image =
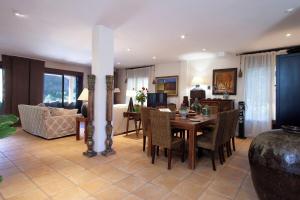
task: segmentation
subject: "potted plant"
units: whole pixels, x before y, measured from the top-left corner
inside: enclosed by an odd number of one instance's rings
[[[15,133],[16,132],[16,128],[11,126],[15,125],[14,124],[18,122],[19,118],[14,115],[0,115],[0,139],[7,137]],[[2,180],[2,176],[0,176],[0,183]]]
[[[144,87],[142,87],[142,89],[137,91],[136,95],[136,99],[141,105],[142,106],[143,106],[145,101],[146,101],[147,97],[148,89]]]
[[[181,106],[179,110],[179,113],[182,119],[186,119],[187,115],[189,111],[187,106],[185,104],[181,104]]]

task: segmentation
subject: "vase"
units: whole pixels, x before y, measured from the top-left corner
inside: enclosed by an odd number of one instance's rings
[[[248,156],[250,165],[251,175],[255,189],[260,200],[280,200],[285,199],[294,200],[299,199],[300,195],[300,134],[293,133],[280,129],[262,133],[253,139],[249,149]]]

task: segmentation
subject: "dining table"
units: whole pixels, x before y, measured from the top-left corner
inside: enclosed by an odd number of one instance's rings
[[[202,114],[195,115],[185,118],[185,119],[180,116],[177,114],[175,118],[170,120],[171,127],[174,128],[182,129],[186,130],[186,131],[188,135],[188,141],[187,139],[188,145],[188,167],[191,169],[195,169],[196,163],[196,142],[197,132],[201,132],[201,128],[202,128],[207,125],[213,123],[217,119],[217,115],[213,114],[206,116]],[[151,148],[152,144],[151,137],[149,137],[148,142],[148,152],[151,152]]]

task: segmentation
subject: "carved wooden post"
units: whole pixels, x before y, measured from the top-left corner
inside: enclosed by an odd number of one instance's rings
[[[114,83],[113,85],[114,77],[111,75],[106,75],[106,87],[107,91],[106,102],[106,118],[107,124],[105,130],[106,128],[106,136],[105,145],[105,149],[102,153],[102,155],[107,156],[115,153],[115,152],[112,148],[113,141],[112,140],[112,128],[113,128],[111,123],[112,119],[113,99],[113,89]]]
[[[95,84],[95,80],[96,76],[94,75],[88,75],[88,88],[89,92],[88,103],[88,127],[87,148],[88,148],[86,152],[83,152],[84,155],[88,157],[92,157],[97,155],[97,152],[94,151],[94,142],[93,138],[94,132],[94,127],[93,123],[94,119],[94,96]]]

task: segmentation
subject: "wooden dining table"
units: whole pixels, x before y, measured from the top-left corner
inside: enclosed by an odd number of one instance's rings
[[[187,119],[182,119],[180,116],[176,115],[175,119],[170,120],[172,129],[173,128],[177,128],[186,130],[188,135],[188,167],[191,169],[195,169],[196,163],[196,140],[197,132],[201,131],[201,128],[206,125],[210,124],[216,120],[217,118],[217,114],[206,116],[202,115],[198,115],[186,118]],[[152,143],[151,139],[148,139],[148,152],[151,152],[151,147]]]

